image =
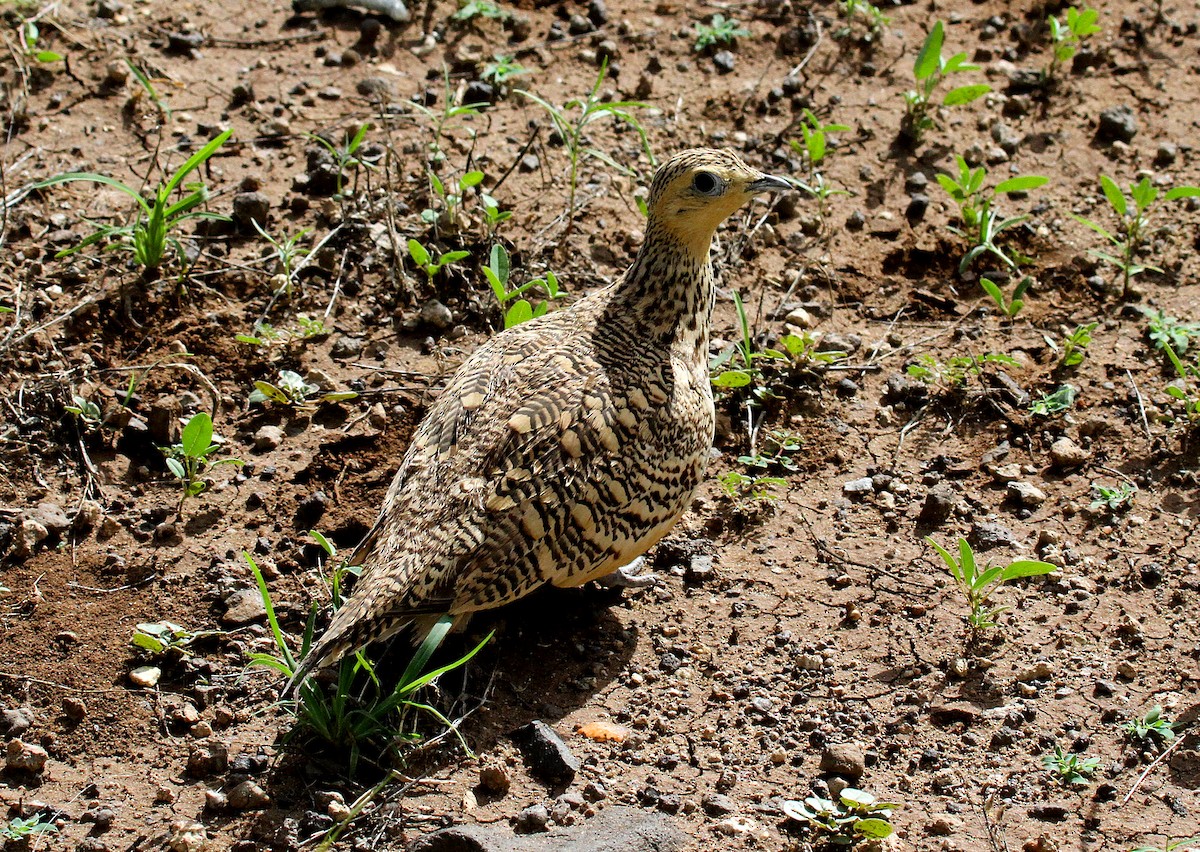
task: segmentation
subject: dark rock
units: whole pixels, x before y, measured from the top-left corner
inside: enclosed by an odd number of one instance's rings
[[[1118,689],[1118,685],[1114,681],[1098,680],[1094,683],[1093,690],[1094,697],[1103,698],[1112,697]]]
[[[609,13],[606,5],[605,0],[591,0],[588,6],[587,17],[596,27],[601,27],[608,23],[609,19]]]
[[[576,13],[570,16],[567,28],[569,34],[574,36],[581,35],[592,32],[595,28],[591,21],[586,17],[580,14]]]
[[[296,521],[298,528],[309,529],[315,526],[326,510],[328,499],[323,491],[317,491],[300,502],[296,514]]]
[[[550,815],[546,807],[541,804],[535,804],[525,808],[517,814],[515,821],[515,829],[521,833],[534,833],[546,831],[550,819]]]
[[[555,784],[569,784],[581,766],[579,759],[573,755],[568,747],[555,731],[540,720],[536,720],[514,732],[512,737],[520,748],[527,762],[530,774],[548,783]]]
[[[232,204],[232,218],[239,230],[245,233],[255,233],[252,222],[257,222],[260,228],[266,229],[270,208],[270,201],[266,195],[260,192],[241,192],[234,196]]]
[[[358,338],[343,336],[333,343],[330,354],[331,358],[356,358],[360,356],[364,345],[362,340]]]
[[[1178,151],[1178,147],[1173,143],[1165,141],[1159,143],[1153,161],[1153,165],[1158,168],[1165,168],[1171,166],[1176,162]]]
[[[482,80],[474,80],[467,85],[464,91],[464,103],[491,103],[495,101],[496,93],[494,86]]]
[[[187,775],[196,778],[200,778],[224,772],[228,766],[228,751],[226,746],[218,740],[208,739],[192,745],[187,762]]]
[[[986,551],[998,547],[1010,547],[1018,544],[1014,535],[1006,526],[998,523],[981,521],[974,524],[968,537],[977,550]]]
[[[1119,105],[1103,111],[1099,117],[1097,136],[1099,140],[1107,142],[1120,141],[1126,143],[1131,142],[1138,132],[1137,121],[1133,109],[1126,105]]]
[[[737,810],[736,806],[731,798],[724,794],[718,793],[714,793],[703,796],[702,805],[704,810],[708,815],[716,817],[723,816],[733,813]]]
[[[910,196],[909,203],[905,212],[906,217],[910,223],[915,223],[923,219],[927,212],[930,202],[930,197],[922,193],[915,193]]]
[[[728,50],[722,50],[713,55],[713,62],[719,73],[724,74],[730,73],[735,69],[736,59],[733,53]]]
[[[659,664],[660,669],[668,674],[672,674],[682,666],[682,660],[675,654],[671,652],[667,652],[662,655]]]
[[[356,84],[356,90],[359,94],[367,97],[373,100],[386,100],[391,94],[392,90],[390,82],[383,77],[365,77]]]
[[[853,232],[860,231],[865,227],[866,221],[865,215],[861,211],[855,210],[848,217],[845,224],[846,229]]]
[[[1021,735],[1019,731],[1007,726],[1002,726],[992,736],[989,747],[993,751],[997,751],[1003,748],[1011,746],[1017,742]]]
[[[907,176],[905,183],[905,190],[911,193],[919,192],[925,189],[928,184],[928,177],[922,172],[916,171]]]
[[[522,173],[529,173],[537,170],[540,166],[540,161],[537,155],[531,153],[522,157],[518,165],[518,171]]]
[[[688,838],[674,825],[674,821],[661,814],[647,813],[635,808],[615,806],[606,808],[587,822],[568,828],[531,836],[515,836],[502,824],[453,826],[418,839],[408,848],[408,852],[678,852],[688,845]]]
[[[839,395],[844,396],[853,397],[858,393],[859,389],[858,385],[851,378],[843,378],[837,383],[836,390]]]
[[[926,527],[935,527],[941,525],[951,516],[956,500],[956,493],[952,487],[944,483],[939,483],[931,488],[927,495],[917,520],[918,525]]]

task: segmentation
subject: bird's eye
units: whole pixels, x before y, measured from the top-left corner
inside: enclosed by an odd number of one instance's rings
[[[695,174],[693,181],[693,189],[702,194],[707,195],[713,195],[719,192],[721,185],[721,180],[711,173],[702,171]]]

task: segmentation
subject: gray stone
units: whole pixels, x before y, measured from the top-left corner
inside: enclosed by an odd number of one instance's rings
[[[1022,481],[1008,482],[1007,491],[1009,498],[1019,505],[1030,508],[1039,506],[1046,501],[1047,495],[1040,489],[1030,483]]]
[[[44,502],[39,504],[29,512],[28,517],[46,529],[47,533],[54,535],[61,535],[67,532],[71,526],[71,522],[61,507],[54,503]]]
[[[950,517],[957,499],[957,495],[952,487],[944,483],[939,483],[931,488],[927,495],[917,520],[919,525],[929,527],[939,526]]]
[[[1120,105],[1105,110],[1100,114],[1097,135],[1101,141],[1130,143],[1138,132],[1138,125],[1133,109],[1126,105]]]
[[[978,550],[985,551],[1000,547],[1011,547],[1017,544],[1014,534],[1008,528],[1001,524],[993,522],[980,521],[973,525],[968,538]]]
[[[453,324],[454,320],[451,310],[437,299],[430,299],[421,306],[419,317],[422,323],[440,331],[450,328]]]
[[[330,354],[334,358],[355,358],[359,357],[362,351],[364,344],[361,339],[347,336],[343,336],[333,343]]]
[[[33,725],[33,712],[27,708],[9,708],[0,713],[0,735],[11,737],[20,737]]]
[[[224,743],[213,739],[207,739],[192,745],[187,762],[187,774],[192,777],[199,778],[224,772],[228,766],[228,750]]]
[[[730,73],[735,69],[736,59],[733,53],[728,50],[720,50],[713,57],[713,62],[719,73],[725,74]]]
[[[232,204],[232,217],[234,222],[241,231],[251,233],[255,232],[252,222],[257,222],[260,228],[266,229],[270,208],[270,201],[266,195],[260,192],[243,192],[235,195]]]
[[[1159,143],[1153,161],[1153,165],[1158,168],[1165,168],[1173,165],[1176,161],[1178,153],[1178,147],[1172,142],[1164,141]]]
[[[541,804],[535,804],[522,809],[515,818],[515,827],[518,832],[529,834],[546,831],[550,820],[550,814],[547,808]]]
[[[862,750],[856,745],[849,743],[829,744],[823,751],[819,766],[820,772],[836,774],[848,778],[853,782],[858,780],[865,773],[865,762]]]
[[[581,764],[558,734],[541,720],[536,720],[512,733],[512,737],[520,748],[528,764],[530,774],[548,783],[557,784],[569,784],[579,769]]]
[[[702,806],[705,812],[711,816],[725,816],[736,811],[737,807],[729,796],[719,793],[714,793],[704,796],[702,802]]]
[[[635,808],[615,806],[606,808],[590,820],[572,827],[530,836],[517,836],[501,824],[456,826],[440,830],[417,840],[408,848],[408,852],[676,852],[687,847],[689,840],[670,817],[660,814],[647,813]]]
[[[236,785],[228,792],[227,797],[229,806],[238,810],[252,810],[266,808],[270,803],[270,798],[266,792],[253,781],[247,780]]]
[[[266,615],[266,608],[261,595],[257,589],[243,589],[232,592],[225,600],[226,610],[221,617],[222,624],[229,626],[239,626],[262,620]]]
[[[529,173],[537,170],[540,166],[540,158],[535,154],[527,154],[519,160],[518,171],[522,173]]]
[[[701,583],[711,578],[714,573],[712,556],[707,554],[696,554],[691,556],[684,574],[685,581],[692,583]]]
[[[848,481],[843,484],[843,493],[852,497],[859,498],[873,492],[874,488],[872,477],[863,477],[855,480]]]
[[[917,222],[923,219],[927,212],[930,202],[929,196],[923,193],[915,193],[910,196],[909,203],[906,208],[905,214],[908,222]]]

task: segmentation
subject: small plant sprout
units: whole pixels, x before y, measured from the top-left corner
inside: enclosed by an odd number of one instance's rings
[[[446,615],[436,624],[414,654],[395,687],[390,690],[383,687],[370,661],[362,651],[343,659],[338,667],[335,687],[331,694],[311,678],[299,684],[297,702],[283,705],[297,718],[294,733],[324,743],[340,756],[345,756],[351,773],[355,772],[362,753],[379,755],[379,763],[386,764],[387,757],[398,758],[401,747],[421,739],[413,724],[413,711],[424,712],[457,735],[465,751],[470,751],[454,723],[432,706],[416,699],[418,692],[448,672],[462,667],[474,657],[491,638],[490,633],[464,656],[446,665],[428,671],[424,668],[451,628],[452,617]],[[269,670],[290,678],[311,647],[316,624],[317,606],[313,608],[306,623],[298,656],[292,652],[281,629],[266,581],[250,554],[242,552],[253,574],[262,598],[275,648],[273,653],[261,652],[249,654],[249,667]],[[341,601],[340,596],[333,601],[335,610]]]
[[[157,622],[137,624],[131,641],[134,646],[156,656],[172,653],[179,655],[186,653],[187,646],[200,636],[209,634],[194,633],[175,623],[165,620]]]
[[[628,125],[638,133],[647,157],[654,163],[645,129],[634,115],[632,110],[645,108],[646,104],[639,101],[624,101],[604,102],[599,93],[607,74],[608,62],[604,59],[593,87],[585,97],[569,99],[560,107],[528,91],[520,90],[515,91],[546,110],[569,158],[568,179],[568,195],[566,233],[572,229],[576,208],[576,197],[579,165],[584,159],[595,158],[612,168],[627,175],[634,175],[632,170],[619,164],[608,154],[586,142],[586,132],[593,123],[607,119]],[[576,111],[577,115],[572,118],[570,114]]]
[[[190,157],[168,180],[157,187],[148,201],[139,190],[111,177],[94,173],[74,172],[55,176],[35,184],[36,189],[69,182],[83,181],[109,186],[133,198],[138,204],[134,221],[127,224],[101,226],[76,246],[58,252],[58,258],[70,255],[99,242],[108,242],[115,247],[132,251],[136,263],[152,277],[156,276],[168,245],[174,248],[177,258],[184,259],[185,255],[175,231],[187,220],[202,219],[228,221],[228,217],[198,209],[208,198],[208,190],[202,182],[183,184],[185,178],[209,160],[230,137],[233,130],[225,130]],[[181,199],[173,201],[176,191],[181,189],[185,193]]]
[[[503,244],[496,243],[491,249],[488,266],[482,269],[503,313],[505,328],[509,328],[545,314],[551,302],[565,297],[566,291],[560,287],[557,276],[549,270],[544,277],[531,279],[524,284],[511,290],[508,286],[511,270],[511,260]],[[535,306],[523,295],[538,287],[546,293],[547,298]]]
[[[1073,406],[1078,395],[1078,390],[1073,385],[1064,384],[1052,392],[1048,393],[1037,399],[1032,401],[1030,405],[1030,413],[1037,415],[1048,416],[1060,414],[1068,410]]]
[[[1188,838],[1178,839],[1170,838],[1167,842],[1160,846],[1138,846],[1130,852],[1183,852],[1183,850],[1190,850],[1200,846],[1200,835]]]
[[[967,620],[972,632],[998,627],[998,616],[1011,607],[1006,606],[994,607],[989,604],[989,597],[1004,583],[1020,578],[1047,574],[1055,570],[1055,566],[1050,563],[1032,560],[1019,560],[1004,566],[989,566],[981,570],[977,565],[973,551],[966,539],[960,538],[958,543],[959,555],[958,559],[942,547],[931,536],[924,539],[935,549],[946,565],[956,583],[966,596],[970,610]]]
[[[248,400],[250,404],[261,404],[272,403],[287,406],[300,410],[312,407],[314,402],[333,403],[354,399],[359,395],[352,391],[338,391],[321,394],[319,386],[309,383],[296,372],[289,370],[280,370],[276,384],[264,381],[256,381]]]
[[[1114,253],[1089,250],[1090,254],[1116,267],[1122,274],[1122,299],[1127,298],[1131,279],[1144,271],[1162,272],[1161,268],[1139,262],[1149,231],[1149,211],[1159,197],[1160,189],[1152,184],[1147,176],[1136,184],[1131,184],[1129,198],[1110,177],[1102,175],[1100,181],[1104,196],[1117,217],[1120,226],[1112,233],[1091,219],[1072,214],[1074,218],[1100,235],[1112,246]],[[1200,196],[1200,187],[1180,186],[1169,189],[1162,197],[1164,201]]]
[[[38,43],[40,36],[39,26],[32,19],[23,22],[20,28],[22,44],[25,55],[39,63],[47,64],[63,60],[63,56],[56,52],[39,48]]]
[[[742,27],[733,18],[727,18],[719,12],[712,16],[710,23],[696,22],[695,27],[696,38],[693,49],[697,52],[702,52],[718,46],[729,46],[735,43],[736,39],[750,36],[750,31]]]
[[[1061,746],[1055,745],[1054,752],[1043,756],[1043,766],[1058,780],[1062,783],[1075,786],[1086,786],[1101,764],[1101,759],[1096,757],[1088,758],[1076,753],[1064,753]]]
[[[917,357],[915,362],[907,367],[906,373],[913,378],[946,393],[958,391],[965,387],[969,377],[981,375],[984,365],[995,364],[1010,367],[1020,366],[1018,362],[1010,356],[1000,353],[988,353],[981,356],[967,355],[955,355],[942,362],[927,352]]]
[[[15,843],[28,842],[29,838],[41,835],[58,833],[59,829],[53,822],[45,820],[40,814],[28,817],[15,817],[0,827],[0,839]]]
[[[1094,510],[1104,509],[1111,513],[1126,511],[1132,506],[1134,496],[1138,489],[1132,482],[1124,482],[1112,487],[1092,482],[1091,489],[1095,496],[1089,507]]]
[[[968,63],[965,51],[955,54],[948,59],[942,57],[941,52],[944,41],[944,24],[939,20],[928,34],[914,63],[913,70],[915,87],[905,93],[906,113],[902,125],[901,132],[914,146],[920,144],[926,131],[935,127],[936,123],[931,113],[935,105],[932,100],[935,93],[944,80],[953,74],[978,70],[978,66]],[[992,90],[987,84],[972,84],[950,89],[942,99],[941,106],[951,107],[970,103]]]
[[[1194,363],[1187,363],[1177,355],[1172,346],[1168,345],[1164,348],[1178,377],[1163,387],[1163,391],[1180,405],[1182,423],[1189,436],[1200,427],[1200,354]]]
[[[445,154],[441,146],[443,136],[450,126],[460,120],[480,115],[481,110],[489,105],[485,102],[459,103],[459,94],[452,85],[448,68],[443,67],[443,96],[438,100],[442,107],[437,110],[415,102],[408,104],[432,124],[432,138],[428,145],[429,159],[436,164],[445,160]],[[481,6],[492,4],[477,4]]]
[[[463,250],[450,251],[439,255],[435,255],[415,238],[410,238],[407,242],[407,246],[410,257],[416,266],[426,273],[431,289],[435,278],[440,271],[469,256],[470,252]]]
[[[431,170],[428,174],[432,196],[440,203],[440,211],[431,206],[421,212],[421,219],[429,224],[442,224],[452,229],[457,227],[459,214],[468,191],[480,185],[486,176],[483,171],[471,170],[448,184]]]
[[[852,195],[849,191],[833,187],[826,179],[819,169],[828,151],[827,133],[849,132],[851,128],[847,125],[835,124],[824,125],[810,110],[805,109],[800,127],[802,136],[802,140],[792,140],[790,144],[793,150],[803,158],[809,171],[808,181],[794,181],[799,188],[818,201],[818,216],[823,231],[829,216],[829,198],[839,195]]]
[[[353,134],[347,133],[342,144],[338,146],[321,135],[312,133],[307,134],[309,138],[324,148],[334,158],[337,177],[335,198],[340,200],[344,198],[344,180],[346,170],[354,170],[357,182],[357,171],[360,166],[370,169],[373,165],[357,155],[371,127],[370,123],[362,123]]]
[[[958,205],[963,229],[951,228],[953,232],[969,240],[973,246],[958,265],[961,274],[978,258],[985,253],[995,256],[1009,268],[1015,271],[1024,257],[1011,258],[997,245],[996,240],[1001,234],[1025,221],[1026,215],[1002,218],[994,203],[1000,195],[1019,192],[1026,192],[1039,188],[1049,182],[1049,178],[1035,175],[1018,175],[1000,182],[988,192],[982,187],[988,171],[982,166],[972,169],[961,156],[956,156],[959,173],[957,179],[941,172],[936,177],[942,187]]]
[[[1053,349],[1061,353],[1058,364],[1059,368],[1064,370],[1074,368],[1083,362],[1087,353],[1087,348],[1091,343],[1094,330],[1098,325],[1097,321],[1089,323],[1077,325],[1075,329],[1064,337],[1060,348],[1047,337],[1047,341]]]
[[[489,81],[501,90],[506,89],[509,82],[519,76],[529,74],[530,70],[519,64],[512,56],[503,54],[494,54],[492,61],[486,64],[481,74],[481,79]]]
[[[752,469],[794,472],[800,470],[797,464],[790,456],[802,448],[802,444],[799,438],[786,430],[767,430],[763,448],[753,455],[743,455],[738,458],[739,462]]]
[[[76,416],[85,429],[94,429],[100,424],[102,417],[102,412],[97,404],[80,395],[76,394],[72,396],[72,405],[63,407],[65,411]]]
[[[1162,744],[1175,739],[1176,735],[1175,730],[1176,724],[1163,717],[1163,708],[1159,705],[1154,705],[1143,717],[1136,717],[1123,725],[1122,729],[1130,739],[1142,745],[1148,745],[1153,743]]]
[[[858,789],[846,787],[835,800],[812,796],[801,801],[783,801],[781,807],[787,817],[810,827],[818,841],[840,847],[851,847],[861,840],[878,840],[889,837],[895,830],[890,821],[892,811],[901,806],[896,803],[879,802],[874,795]]]
[[[993,301],[1003,316],[1010,320],[1014,319],[1024,306],[1024,301],[1023,297],[1034,280],[1028,276],[1024,276],[1014,289],[1011,299],[1006,299],[1000,287],[988,277],[980,277],[980,286]]]
[[[180,483],[183,491],[180,503],[180,510],[186,498],[198,496],[206,488],[206,483],[200,477],[207,470],[218,465],[229,464],[240,466],[245,463],[237,458],[210,459],[211,455],[219,449],[219,445],[213,442],[213,424],[210,414],[200,411],[191,418],[182,430],[180,443],[167,448],[159,448],[165,454],[167,467]]]
[[[773,500],[777,498],[776,489],[786,487],[788,481],[782,477],[750,474],[739,471],[730,471],[717,478],[728,496],[737,500],[749,499],[754,500]]]
[[[864,41],[871,41],[881,36],[892,20],[879,7],[866,0],[841,0],[839,7],[840,12],[847,22],[846,27],[835,35],[839,37],[849,34],[855,23],[861,21],[867,30]]]
[[[1102,31],[1097,22],[1099,16],[1096,10],[1086,6],[1082,11],[1073,5],[1067,9],[1065,22],[1052,15],[1046,19],[1050,32],[1052,49],[1051,62],[1043,73],[1044,79],[1051,81],[1056,79],[1062,63],[1072,60],[1087,37]]]
[[[478,17],[501,21],[509,20],[511,13],[497,4],[488,0],[468,0],[464,2],[460,1],[460,7],[451,17],[452,21],[469,22]]]
[[[1175,317],[1166,315],[1162,310],[1148,310],[1145,314],[1148,323],[1147,334],[1157,349],[1164,349],[1169,346],[1178,355],[1182,355],[1192,346],[1193,340],[1200,340],[1200,323],[1182,322]]]
[[[290,236],[284,235],[277,238],[269,234],[255,219],[251,219],[251,223],[257,232],[269,243],[273,250],[273,257],[277,263],[278,272],[273,280],[277,283],[276,292],[291,297],[293,277],[298,268],[297,259],[301,252],[300,243],[313,229],[305,228]]]

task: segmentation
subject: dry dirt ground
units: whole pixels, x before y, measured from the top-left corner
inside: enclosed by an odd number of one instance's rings
[[[452,20],[455,3],[417,1],[411,22],[378,21],[353,10],[294,15],[285,1],[5,3],[0,261],[0,553],[0,695],[9,759],[0,781],[5,823],[37,816],[60,829],[25,841],[34,849],[188,849],[178,826],[198,822],[213,850],[311,847],[381,775],[368,754],[356,777],[345,776],[345,755],[281,741],[290,717],[275,704],[280,677],[248,666],[248,654],[273,648],[242,550],[262,563],[284,630],[297,641],[311,603],[330,600],[310,528],[349,550],[370,524],[415,423],[447,374],[503,322],[480,268],[497,240],[512,251],[515,284],[552,270],[574,298],[617,277],[641,242],[638,192],[654,169],[635,130],[604,120],[588,129],[589,143],[621,166],[583,159],[574,227],[566,227],[568,158],[544,111],[512,88],[558,103],[587,94],[603,56],[613,63],[599,96],[633,99],[655,156],[693,145],[729,145],[766,171],[808,177],[793,141],[805,110],[844,126],[821,169],[838,189],[823,220],[806,196],[751,206],[721,232],[714,356],[740,337],[730,294],[741,293],[759,350],[801,329],[847,354],[835,364],[762,362],[759,452],[773,429],[790,435],[772,499],[728,495],[716,477],[748,469],[747,391],[723,391],[718,453],[691,513],[652,559],[660,582],[639,591],[548,591],[475,623],[443,653],[455,655],[494,628],[496,638],[426,699],[458,718],[472,758],[450,736],[415,754],[339,837],[336,848],[399,848],[441,825],[530,821],[544,805],[553,824],[581,823],[615,803],[666,813],[698,849],[806,849],[817,839],[781,809],[843,776],[896,807],[897,849],[1127,850],[1200,834],[1200,749],[1187,724],[1197,713],[1200,516],[1196,448],[1166,387],[1175,372],[1148,335],[1147,311],[1200,322],[1196,207],[1184,199],[1155,205],[1142,273],[1123,299],[1114,268],[1086,254],[1103,240],[1069,214],[1115,226],[1096,179],[1200,185],[1197,5],[1099,2],[1100,31],[1050,89],[1026,84],[1049,60],[1044,4],[952,1],[896,6],[876,39],[832,2],[518,4],[509,19]],[[78,183],[33,190],[37,179],[83,169],[151,188],[226,127],[233,137],[191,177],[210,188],[207,210],[240,216],[234,224],[188,221],[176,231],[189,271],[171,248],[156,279],[101,243],[56,260],[100,224],[128,222],[133,200],[110,186]],[[1050,176],[1047,187],[996,202],[1006,214],[1032,214],[1001,241],[1027,257],[1034,282],[1015,321],[1005,319],[975,281],[995,260],[956,272],[969,243],[951,231],[959,212],[933,176],[956,173],[955,153],[990,164],[988,186],[1016,173]],[[915,152],[897,139],[915,56],[934,21],[946,21],[946,54],[962,49],[982,66],[959,81],[991,83],[987,97],[946,111]],[[1046,558],[1059,570],[997,590],[1001,627],[970,641],[966,600],[923,536],[949,545],[970,534],[982,561]],[[212,412],[222,453],[247,463],[211,468],[207,491],[184,502],[157,446],[179,440],[180,416]],[[582,765],[571,783],[534,778],[509,733],[535,718],[553,726]],[[281,369],[358,397],[301,410],[249,402],[254,381],[277,381]],[[496,52],[527,67],[477,116],[450,117],[431,148],[447,96],[459,104]],[[486,178],[465,192],[458,221],[428,224],[430,167],[450,184],[474,168]],[[131,644],[136,624],[166,619],[200,635],[181,653],[148,658]],[[720,12],[748,30],[724,57],[695,51],[695,24]],[[907,367],[993,353],[1014,358],[923,385]],[[276,240],[304,231],[289,293],[267,243],[247,222],[256,214]],[[1180,726],[1176,740],[1131,740],[1121,726],[1157,705]],[[407,238],[471,255],[430,279],[408,259]],[[1064,785],[1041,762],[1055,748],[1099,761],[1091,779]],[[1096,322],[1083,363],[1060,367],[1064,334]],[[354,162],[340,170],[311,133],[335,146],[369,123]],[[1033,414],[1030,405],[1068,382],[1079,394],[1065,412]],[[1093,508],[1094,485],[1135,488],[1129,505]],[[480,189],[513,214],[489,234]],[[282,335],[260,346],[237,342],[262,319]],[[1135,125],[1100,131],[1100,113],[1122,105]],[[155,686],[135,686],[129,673],[148,663],[162,670]],[[68,412],[78,396],[97,406],[100,422]],[[395,678],[405,656],[393,648],[380,670]],[[615,726],[616,740],[585,736],[596,722]],[[31,18],[41,31],[32,48],[18,37]],[[300,316],[325,326],[302,335]]]

